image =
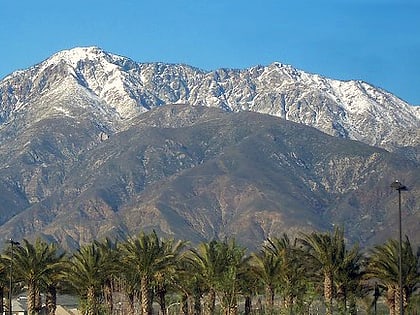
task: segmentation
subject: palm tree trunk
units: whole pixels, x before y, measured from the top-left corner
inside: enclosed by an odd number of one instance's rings
[[[274,306],[274,300],[275,296],[274,289],[272,286],[273,285],[267,285],[265,290],[266,306],[266,311],[269,315],[270,314],[273,312]]]
[[[4,296],[4,288],[2,285],[0,288],[0,302],[1,300],[0,307],[0,314],[3,314],[4,312],[4,302],[3,304]]]
[[[324,276],[324,296],[326,308],[326,315],[332,315],[333,313],[333,279],[332,274],[328,273],[327,272]]]
[[[88,315],[96,315],[97,311],[97,305],[96,301],[95,290],[93,287],[89,287],[87,291],[87,297],[85,314]]]
[[[193,297],[193,299],[194,315],[201,315],[202,313],[201,296],[201,292],[200,294],[199,290],[194,290]]]
[[[215,305],[216,295],[214,290],[210,290],[207,294],[206,296],[205,307],[205,314],[207,315],[211,315],[215,314]]]
[[[35,285],[35,314],[39,314],[42,310],[42,302],[40,289],[38,285]]]
[[[342,306],[344,314],[347,314],[347,308],[348,304],[347,297],[348,293],[347,295],[347,289],[344,287],[342,291]]]
[[[150,287],[150,280],[148,276],[142,276],[140,285],[141,295],[141,305],[142,315],[151,315],[153,314],[152,303]]]
[[[401,314],[400,300],[401,296],[400,298],[400,292],[399,285],[395,291],[394,289],[394,293],[395,299],[394,298],[395,304],[394,302],[395,306],[395,314]]]
[[[228,315],[236,315],[238,314],[238,310],[237,305],[230,305],[229,307],[228,305],[227,314]]]
[[[112,314],[113,312],[113,297],[112,282],[110,279],[106,279],[103,290],[106,308],[109,314]]]
[[[183,295],[182,293],[181,304],[181,314],[186,315],[190,314],[189,313],[189,309],[188,296],[185,292]]]
[[[408,294],[406,289],[404,287],[402,291],[403,295],[403,312],[404,314],[407,307],[408,307],[409,301],[409,294]]]
[[[129,292],[131,293],[127,294],[128,303],[128,307],[127,314],[129,315],[133,315],[135,314],[134,299],[135,295],[134,292]]]
[[[35,314],[36,293],[35,283],[34,285],[33,281],[29,281],[28,284],[28,291],[27,295],[28,297],[27,302],[27,306],[28,314],[31,315]]]
[[[263,306],[262,303],[261,298],[258,298],[256,304],[256,310],[257,312],[255,313],[259,314],[263,314],[264,312]]]
[[[223,306],[222,304],[223,309],[223,313],[226,315],[236,315],[238,310],[237,305],[237,301],[236,296],[230,292],[226,294],[225,295],[222,300],[223,302]]]
[[[293,305],[294,299],[292,294],[288,294],[285,296],[284,305],[286,310],[288,310],[288,313],[291,314],[293,313]]]
[[[49,285],[47,289],[46,298],[46,314],[49,315],[55,315],[56,307],[56,297],[57,299],[56,289],[55,285]]]
[[[356,315],[357,313],[356,301],[354,296],[351,296],[349,299],[349,314],[352,315]]]
[[[166,289],[163,285],[159,285],[158,291],[157,292],[157,296],[158,296],[161,313],[162,315],[166,315],[166,302],[165,298],[166,294]]]
[[[252,301],[251,296],[247,295],[245,298],[244,315],[248,315],[251,314],[252,308]]]
[[[387,290],[386,299],[386,303],[389,309],[389,315],[394,315],[396,314],[395,311],[396,302],[395,297],[395,289],[392,287],[388,287]]]

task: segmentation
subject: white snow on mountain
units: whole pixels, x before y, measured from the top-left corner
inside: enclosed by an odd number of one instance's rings
[[[339,81],[308,73],[280,63],[273,63],[267,66],[257,66],[247,69],[220,69],[208,72],[186,65],[155,63],[137,63],[128,58],[106,52],[96,47],[80,47],[60,52],[27,70],[14,72],[0,82],[0,122],[6,123],[20,112],[31,109],[33,117],[46,117],[52,108],[56,114],[75,116],[91,111],[91,115],[101,124],[111,129],[118,129],[129,119],[154,107],[174,103],[219,107],[228,111],[248,110],[273,115],[312,126],[332,135],[361,141],[391,150],[403,147],[418,147],[420,143],[420,110],[388,92],[361,81]]]

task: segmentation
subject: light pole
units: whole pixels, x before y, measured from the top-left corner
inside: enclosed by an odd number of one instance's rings
[[[15,241],[12,240],[14,239],[10,239],[9,241],[11,245],[11,252],[10,267],[9,292],[9,315],[12,315],[12,295],[13,283],[12,279],[13,269],[13,255],[14,251],[13,246],[16,245],[16,246],[20,245],[20,243]]]
[[[402,315],[404,314],[403,303],[403,298],[402,277],[402,234],[401,203],[401,191],[406,191],[407,187],[397,180],[395,180],[390,186],[398,191],[398,205],[399,205],[398,209],[399,209],[398,215],[399,219],[399,246],[398,261],[399,283],[399,291],[400,299],[399,303],[400,307],[400,314]]]

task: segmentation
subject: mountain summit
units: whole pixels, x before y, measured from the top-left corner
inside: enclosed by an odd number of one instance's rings
[[[279,63],[242,70],[224,69],[205,71],[189,66],[158,63],[141,63],[91,47],[63,51],[26,70],[14,72],[0,82],[0,239],[42,236],[72,248],[96,238],[125,235],[153,229],[162,234],[195,241],[232,236],[251,247],[259,244],[264,238],[282,233],[326,229],[338,224],[345,226],[348,239],[366,244],[377,243],[395,234],[395,192],[388,186],[396,177],[411,189],[403,203],[407,235],[420,243],[419,210],[419,111],[392,94],[360,81],[338,81],[307,73]]]

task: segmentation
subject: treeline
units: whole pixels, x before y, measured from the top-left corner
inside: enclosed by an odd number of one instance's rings
[[[232,239],[208,241],[192,248],[187,242],[159,238],[155,232],[145,233],[119,241],[108,239],[85,245],[73,253],[65,253],[58,245],[38,239],[32,243],[24,239],[21,243],[11,242],[0,257],[0,298],[7,296],[13,284],[13,292],[26,289],[28,314],[55,314],[57,293],[68,293],[79,296],[80,301],[79,310],[86,315],[109,314],[147,315],[155,313],[153,305],[158,305],[160,314],[165,315],[176,306],[179,314],[210,315],[214,314],[237,315],[239,302],[243,303],[242,310],[245,314],[312,314],[316,305],[321,305],[326,314],[357,314],[357,306],[363,300],[368,299],[371,311],[379,298],[385,303],[391,315],[400,314],[400,290],[403,294],[403,307],[406,312],[416,308],[413,297],[418,297],[420,280],[420,254],[415,252],[407,237],[402,244],[402,291],[399,286],[399,242],[392,240],[363,252],[356,246],[349,248],[345,243],[343,229],[335,228],[333,232],[302,234],[299,238],[292,240],[285,234],[278,238],[268,238],[258,251],[249,253]],[[1,304],[0,315],[6,310]]]

